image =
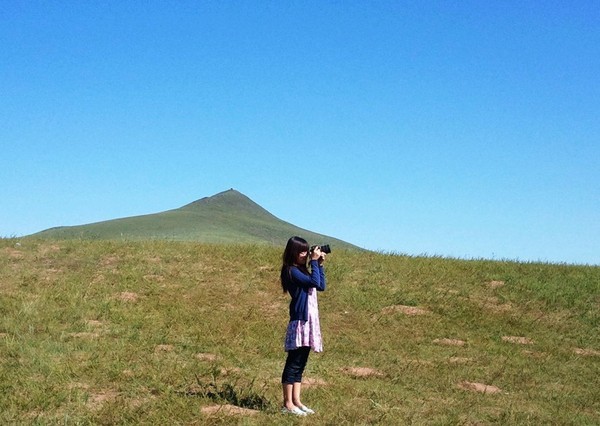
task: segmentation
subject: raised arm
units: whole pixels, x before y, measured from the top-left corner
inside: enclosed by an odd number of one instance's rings
[[[294,267],[290,269],[291,276],[293,283],[299,287],[306,288],[314,287],[319,291],[324,291],[326,286],[326,282],[323,267],[319,264],[317,260],[313,260],[310,262],[311,266],[311,274],[308,276],[301,272],[298,268]]]

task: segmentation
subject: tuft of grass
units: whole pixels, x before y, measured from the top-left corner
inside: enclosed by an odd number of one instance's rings
[[[4,424],[289,424],[298,422],[278,413],[281,396],[280,375],[284,360],[283,337],[287,323],[288,296],[281,294],[278,276],[282,248],[259,245],[236,245],[159,241],[70,241],[0,239],[0,422]],[[600,267],[476,260],[459,260],[337,250],[327,260],[328,291],[318,294],[325,352],[309,356],[303,400],[318,411],[310,420],[314,424],[600,424],[600,393],[596,385],[600,362],[600,338],[598,330],[600,311]],[[212,404],[228,404],[260,411],[252,416],[202,410]],[[500,389],[494,394],[474,391],[478,384]]]
[[[254,390],[255,379],[247,384],[240,384],[239,377],[232,382],[228,380],[217,380],[218,375],[215,374],[212,380],[208,381],[196,375],[196,384],[200,390],[189,390],[183,393],[187,396],[197,396],[211,400],[219,404],[231,404],[238,407],[266,412],[274,412],[276,405],[265,396],[263,392],[267,384],[264,384],[262,392]]]

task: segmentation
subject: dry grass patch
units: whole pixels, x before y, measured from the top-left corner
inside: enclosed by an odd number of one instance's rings
[[[165,278],[161,275],[153,274],[148,274],[143,276],[144,281],[149,282],[163,282]]]
[[[482,393],[487,394],[495,394],[503,392],[501,389],[495,386],[474,382],[463,381],[458,384],[458,387],[465,390]]]
[[[161,344],[156,346],[154,351],[157,352],[171,352],[174,350],[174,346],[170,344]]]
[[[93,332],[74,332],[68,334],[69,337],[87,339],[96,339],[100,337],[99,333]]]
[[[118,392],[111,390],[103,390],[96,393],[90,394],[88,399],[86,405],[91,411],[96,411],[102,408],[105,403],[114,401],[118,397]]]
[[[116,266],[119,262],[119,257],[112,255],[108,255],[110,256],[105,256],[101,259],[100,264],[105,267],[116,267]]]
[[[24,258],[24,256],[23,252],[17,249],[6,247],[3,251],[8,258],[15,260],[19,260]]]
[[[194,356],[198,359],[202,361],[206,361],[213,362],[217,360],[217,355],[210,353],[198,353]]]
[[[431,312],[427,310],[413,306],[399,305],[392,305],[382,309],[382,313],[386,314],[401,313],[406,315],[411,316],[425,315]]]
[[[96,285],[104,282],[106,278],[104,275],[104,274],[99,273],[101,274],[96,273],[98,274],[94,274],[93,279],[92,277],[91,283]]]
[[[89,326],[94,328],[98,327],[102,327],[104,325],[101,321],[97,320],[87,320],[86,323]]]
[[[224,376],[233,375],[240,375],[243,371],[242,369],[235,367],[232,367],[228,368],[222,368],[219,370],[220,374]]]
[[[76,389],[85,390],[89,389],[90,386],[86,383],[74,382],[72,382],[67,385],[67,388],[70,390]]]
[[[451,346],[461,346],[459,347],[465,346],[466,342],[462,340],[458,339],[443,338],[441,339],[436,339],[432,342],[440,345]]]
[[[526,337],[520,336],[502,336],[502,341],[515,344],[527,345],[534,344],[533,340]]]
[[[213,404],[215,405],[206,406],[201,408],[201,413],[208,415],[217,415],[221,414],[229,416],[253,416],[259,413],[259,411],[251,409],[239,407],[234,405],[228,404],[221,405]]]
[[[473,361],[473,358],[465,357],[452,357],[447,361],[451,364],[465,364],[469,363]]]
[[[506,284],[505,283],[504,281],[497,280],[493,280],[487,283],[487,285],[488,287],[493,289],[497,288],[502,287]]]
[[[125,377],[129,377],[128,378],[134,377],[134,372],[132,370],[128,369],[124,370],[120,373]]]
[[[118,299],[125,302],[132,302],[134,303],[138,301],[139,297],[138,293],[132,292],[122,292],[117,295]]]
[[[312,387],[325,386],[328,384],[325,380],[318,378],[303,378],[302,385],[304,387]]]
[[[384,373],[379,370],[373,368],[367,367],[345,367],[340,370],[350,376],[362,378],[371,377],[383,377]]]
[[[38,253],[42,255],[43,256],[45,256],[50,253],[55,253],[60,251],[61,250],[60,246],[59,246],[55,244],[41,244],[38,248]]]
[[[470,301],[478,306],[487,312],[494,313],[504,313],[512,311],[514,309],[510,303],[501,303],[498,297],[491,296],[487,296],[471,295],[469,298]]]
[[[600,356],[600,351],[592,349],[586,348],[588,349],[582,348],[575,348],[574,347],[573,352],[579,355],[592,357],[590,356]]]

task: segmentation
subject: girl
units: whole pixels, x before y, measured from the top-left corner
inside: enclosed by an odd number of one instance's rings
[[[315,412],[303,404],[300,399],[302,375],[306,365],[311,347],[316,352],[322,352],[322,346],[317,299],[317,291],[324,291],[326,286],[324,270],[322,265],[326,255],[317,247],[310,251],[307,241],[299,237],[292,237],[288,241],[283,254],[283,261],[280,278],[283,291],[289,293],[291,297],[289,309],[290,320],[287,329],[285,340],[285,349],[288,353],[282,376],[283,404],[282,413],[304,416]],[[310,257],[310,271],[307,266],[307,261]]]

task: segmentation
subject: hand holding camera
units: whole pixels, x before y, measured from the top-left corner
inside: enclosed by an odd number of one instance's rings
[[[311,258],[311,260],[317,260],[321,258],[322,254],[321,250],[319,246],[314,246],[316,247],[312,247],[310,252]]]
[[[315,245],[310,247],[310,252],[312,261],[313,260],[318,260],[320,265],[321,264],[322,264],[327,254],[331,253],[331,249],[329,245],[327,244],[321,245],[323,246]]]

